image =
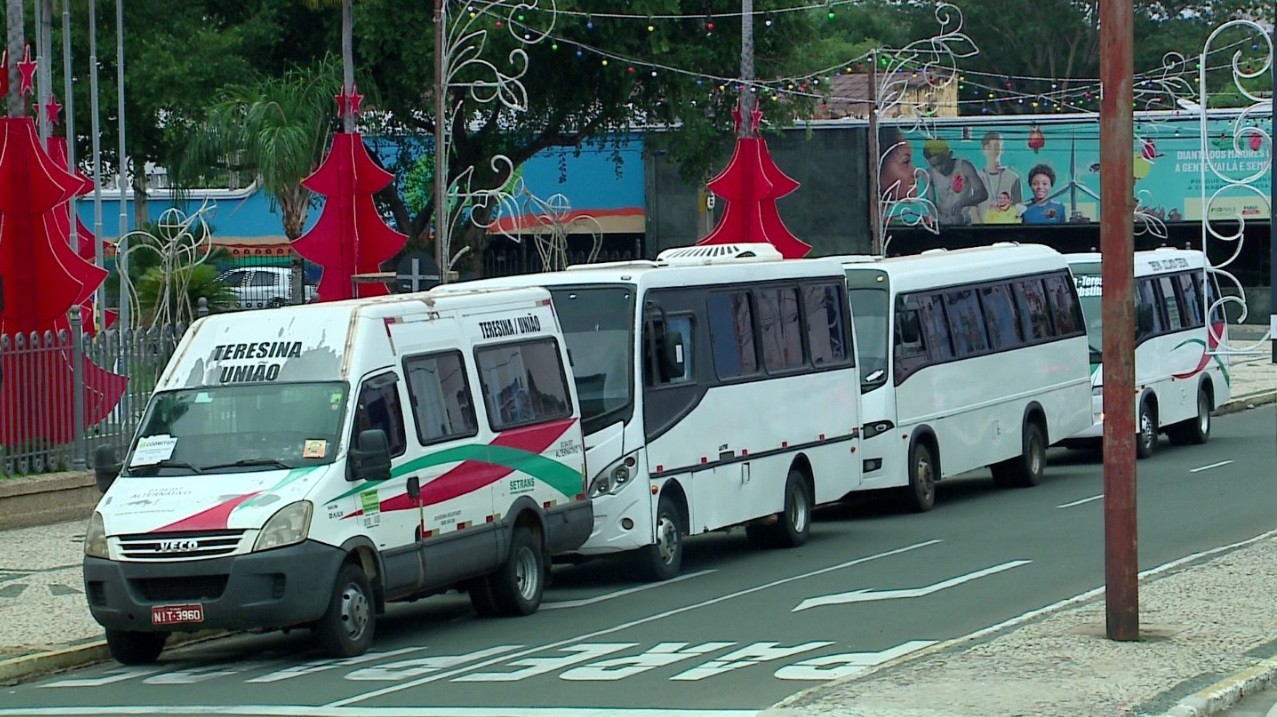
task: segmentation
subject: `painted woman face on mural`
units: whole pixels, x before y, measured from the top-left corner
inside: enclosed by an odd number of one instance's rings
[[[899,201],[913,194],[916,182],[916,177],[911,146],[897,135],[894,142],[883,147],[884,153],[880,171],[879,182],[880,196],[891,201]]]

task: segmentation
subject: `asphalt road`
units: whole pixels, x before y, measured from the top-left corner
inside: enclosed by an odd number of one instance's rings
[[[379,625],[374,652],[344,662],[318,657],[306,633],[246,635],[174,649],[148,669],[101,665],[0,692],[0,714],[187,714],[544,716],[645,715],[719,717],[751,714],[803,689],[930,644],[986,628],[1101,586],[1104,574],[1102,466],[1098,455],[1056,450],[1041,487],[998,491],[985,471],[941,483],[935,511],[920,515],[898,514],[889,502],[869,498],[820,510],[808,545],[796,550],[760,551],[750,548],[742,531],[702,536],[689,542],[682,577],[657,585],[637,581],[617,560],[558,567],[541,612],[522,619],[478,619],[464,595],[451,594],[395,607]],[[1277,504],[1271,480],[1277,460],[1277,412],[1272,406],[1216,418],[1213,438],[1207,446],[1179,448],[1163,442],[1156,456],[1138,464],[1139,567],[1146,569],[1270,531]]]

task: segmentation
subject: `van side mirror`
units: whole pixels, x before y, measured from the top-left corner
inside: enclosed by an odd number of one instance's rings
[[[408,498],[415,503],[420,499],[420,478],[417,476],[411,476],[407,481],[406,490]]]
[[[370,429],[359,432],[356,443],[348,452],[348,461],[347,480],[353,482],[386,480],[390,479],[391,461],[388,439],[384,431],[380,429]]]
[[[100,492],[105,493],[121,471],[122,467],[117,458],[115,446],[111,445],[101,445],[94,450],[94,474],[96,484]]]

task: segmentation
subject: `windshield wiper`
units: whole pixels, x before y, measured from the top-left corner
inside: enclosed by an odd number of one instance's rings
[[[295,466],[277,459],[269,458],[263,459],[242,459],[229,463],[207,465],[202,468],[206,471],[222,468],[235,467],[246,467],[271,466],[286,469],[293,469]]]
[[[186,462],[165,459],[154,463],[142,464],[128,467],[129,475],[137,471],[150,468],[178,468],[187,469],[195,473],[202,473],[203,469]]]

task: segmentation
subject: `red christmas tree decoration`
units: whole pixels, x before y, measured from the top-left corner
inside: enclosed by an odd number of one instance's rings
[[[779,215],[774,201],[798,189],[799,184],[776,166],[763,139],[757,136],[738,137],[734,153],[724,170],[708,182],[708,188],[727,202],[724,213],[715,229],[697,244],[753,243],[770,242],[785,258],[799,258],[807,255],[812,249],[788,230]],[[755,111],[751,117],[751,129],[756,130],[762,113]],[[739,127],[740,117],[738,110],[733,113]]]
[[[329,154],[319,168],[302,182],[304,186],[327,199],[319,219],[311,229],[292,243],[297,254],[325,268],[317,291],[320,302],[356,297],[351,276],[378,272],[382,263],[392,258],[406,243],[407,237],[386,225],[375,205],[372,195],[390,183],[394,176],[377,165],[369,155],[359,133],[335,133]],[[360,284],[357,296],[385,295],[390,292],[383,284]]]
[[[106,272],[84,260],[68,242],[69,210],[65,202],[90,186],[83,177],[69,173],[40,147],[31,117],[0,119],[0,275],[5,277],[5,302],[0,317],[0,333],[10,336],[66,332],[71,328],[66,314],[72,306],[84,304],[100,284]],[[75,367],[69,341],[64,348],[30,353],[6,353],[3,360],[3,381],[0,385],[0,444],[13,446],[40,439],[54,445],[69,443],[75,438],[73,414],[77,385],[83,398],[86,426],[100,422],[115,406],[126,387],[126,378],[101,369],[82,356],[80,366]],[[80,383],[74,380],[78,368]]]

